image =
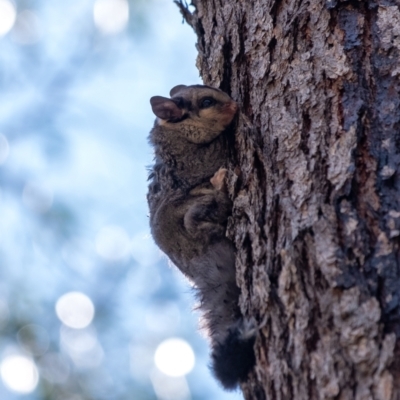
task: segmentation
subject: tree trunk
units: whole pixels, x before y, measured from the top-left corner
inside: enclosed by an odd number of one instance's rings
[[[223,89],[241,104],[229,185],[235,208],[228,233],[237,247],[237,279],[242,292],[240,303],[242,314],[255,317],[260,327],[256,343],[257,366],[242,387],[246,399],[295,400],[324,399],[400,399],[400,234],[400,1],[391,0],[359,1],[329,0],[263,0],[241,1],[194,0],[195,11],[191,13],[180,3],[181,11],[198,36],[198,67],[205,83]]]

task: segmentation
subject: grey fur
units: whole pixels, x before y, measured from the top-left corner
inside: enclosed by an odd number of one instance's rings
[[[158,117],[148,139],[154,148],[156,162],[151,171],[148,197],[151,232],[156,243],[186,277],[192,281],[197,291],[213,350],[214,367],[217,376],[226,387],[232,388],[238,379],[243,377],[229,376],[229,384],[225,384],[218,371],[218,363],[224,362],[219,355],[225,352],[224,343],[230,333],[237,336],[240,343],[242,332],[238,330],[242,325],[238,304],[239,290],[236,284],[234,246],[225,236],[227,220],[231,212],[232,204],[225,190],[225,168],[229,151],[228,143],[229,135],[233,133],[229,128],[237,111],[237,105],[227,94],[217,89],[198,85],[191,86],[179,85],[170,90],[171,99],[158,96],[151,98],[152,110]]]

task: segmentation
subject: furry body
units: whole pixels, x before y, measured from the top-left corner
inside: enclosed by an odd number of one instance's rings
[[[148,196],[151,229],[154,240],[186,277],[193,282],[200,300],[200,306],[211,341],[213,369],[216,376],[226,388],[231,389],[240,381],[245,379],[254,362],[253,348],[255,331],[253,327],[243,321],[238,305],[239,291],[236,282],[234,245],[225,236],[227,220],[231,212],[232,204],[224,188],[226,170],[224,169],[228,156],[228,135],[232,133],[229,128],[237,111],[237,105],[227,94],[217,89],[199,85],[189,86],[180,85],[170,90],[171,99],[158,96],[151,98],[152,107],[157,119],[149,137],[155,153],[155,164],[151,172]]]

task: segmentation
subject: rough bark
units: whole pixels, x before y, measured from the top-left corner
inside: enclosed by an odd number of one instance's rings
[[[230,169],[230,193],[235,202],[229,233],[237,248],[237,279],[242,292],[240,304],[243,314],[254,316],[261,326],[256,345],[257,366],[242,388],[246,399],[357,399],[400,400],[400,302],[400,16],[399,1],[242,0],[194,0],[195,11],[191,13],[180,3],[182,14],[198,35],[198,67],[205,83],[223,89],[239,102],[242,111],[235,139],[235,152]]]

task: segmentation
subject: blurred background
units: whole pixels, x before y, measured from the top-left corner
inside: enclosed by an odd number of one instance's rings
[[[195,65],[195,38],[191,29],[183,24],[178,9],[171,0],[82,0],[60,1],[30,0],[0,0],[0,399],[55,400],[226,400],[242,399],[240,393],[225,393],[210,375],[207,342],[197,330],[198,313],[193,312],[194,300],[190,287],[155,246],[149,233],[146,197],[147,185],[147,166],[152,163],[152,151],[146,140],[154,119],[149,104],[151,95],[167,95],[173,85],[201,83]]]

